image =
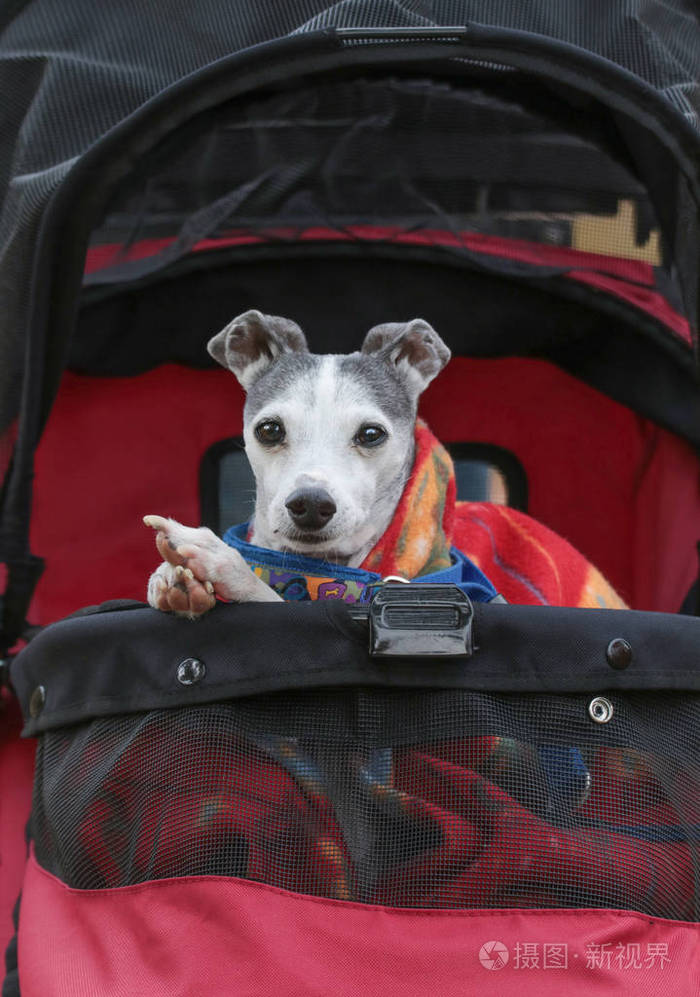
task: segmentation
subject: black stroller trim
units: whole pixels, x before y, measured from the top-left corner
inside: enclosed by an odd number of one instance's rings
[[[403,301],[406,313],[423,314],[428,301],[435,325],[448,330],[453,308],[488,309],[494,329],[488,342],[482,334],[483,319],[450,332],[450,344],[456,356],[541,356],[652,421],[683,437],[700,452],[700,399],[695,361],[689,349],[663,329],[660,322],[614,297],[556,275],[502,276],[434,247],[331,243],[241,247],[212,251],[176,262],[167,272],[121,285],[87,289],[69,351],[69,367],[87,375],[134,376],[167,361],[196,367],[216,365],[202,354],[201,343],[172,337],[165,341],[147,336],[158,322],[167,328],[194,295],[201,301],[199,316],[203,328],[216,329],[252,301],[264,299],[271,313],[293,312],[319,352],[353,350],[364,318],[361,308],[373,306],[369,289],[376,278],[378,260],[388,282],[407,274]],[[341,272],[357,287],[357,308],[351,316],[338,315],[331,332],[317,331],[304,277],[311,265],[319,287],[333,286]],[[577,302],[580,336],[552,333],[557,324],[566,330],[567,302]],[[227,310],[221,315],[221,289],[227,296]],[[509,294],[500,294],[499,284],[507,279]],[[367,328],[382,317],[366,316]],[[147,283],[153,286],[148,296],[140,293]],[[603,314],[615,324],[600,321]]]
[[[440,660],[417,657],[373,660],[369,652],[366,625],[353,619],[344,603],[330,600],[304,603],[220,605],[194,624],[134,603],[125,611],[119,603],[59,622],[44,630],[11,664],[11,679],[26,717],[25,736],[98,717],[199,704],[281,691],[366,686],[401,689],[458,689],[493,693],[574,694],[581,693],[700,690],[700,674],[696,666],[700,620],[671,614],[488,604],[475,604],[474,626],[475,652],[471,658]],[[632,654],[617,655],[610,642],[622,639],[629,644]],[[281,645],[286,649],[283,663],[278,655]]]

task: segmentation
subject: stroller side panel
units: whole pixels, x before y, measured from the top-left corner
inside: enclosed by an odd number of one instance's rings
[[[642,980],[645,993],[662,993],[671,985],[677,997],[690,997],[700,983],[697,955],[698,940],[696,926],[617,910],[569,910],[453,911],[394,909],[305,896],[257,883],[217,877],[192,877],[112,890],[72,891],[31,859],[24,887],[19,962],[23,997],[41,997],[48,993],[69,993],[74,997],[113,993],[161,995],[198,992],[213,997],[228,997],[232,994],[302,994],[306,997],[355,997],[359,992],[371,997],[460,997],[469,992],[495,997],[515,991],[534,997],[592,997],[635,993]]]
[[[261,604],[219,607],[195,627],[145,608],[106,609],[60,623],[41,635],[12,667],[20,698],[35,702],[25,733],[39,736],[32,824],[33,851],[25,880],[19,924],[21,993],[149,993],[412,994],[510,991],[516,985],[531,993],[633,993],[644,988],[690,997],[696,992],[698,772],[694,717],[697,706],[696,621],[677,615],[480,604],[474,610],[479,646],[471,658],[374,660],[343,604],[289,602],[278,607],[277,627],[263,627],[269,613]],[[619,672],[604,657],[612,634],[624,633],[634,649],[634,667]],[[201,681],[184,686],[176,676],[184,653],[206,663]],[[612,708],[606,723],[594,721],[590,702],[602,690]],[[656,663],[664,650],[674,659],[674,672],[660,677]],[[282,674],[274,652],[282,635],[289,650]]]

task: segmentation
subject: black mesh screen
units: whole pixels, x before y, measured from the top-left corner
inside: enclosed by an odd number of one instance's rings
[[[677,694],[611,695],[614,712],[609,724],[591,720],[589,696],[490,695],[465,692],[354,690],[299,692],[101,720],[41,735],[32,824],[38,860],[74,888],[113,887],[166,877],[208,874],[243,877],[308,894],[396,906],[448,908],[511,907],[609,907],[681,919],[697,918],[700,881],[697,844],[700,776],[690,697]]]
[[[344,235],[361,243],[382,240],[410,244],[409,234],[422,232],[421,244],[498,255],[495,247],[466,239],[466,232],[496,235],[660,264],[663,256],[654,212],[643,184],[634,175],[622,144],[603,128],[594,113],[572,117],[569,105],[533,81],[461,87],[424,79],[332,81],[234,104],[166,138],[114,195],[99,226],[92,233],[85,278],[86,285],[116,283],[158,271],[189,252],[225,245],[282,244],[307,239],[331,241]]]
[[[683,341],[690,341],[671,256],[663,243],[654,210],[621,145],[614,142],[594,114],[571,116],[570,107],[533,83],[466,88],[423,79],[387,79],[330,83],[274,95],[226,108],[204,128],[201,122],[164,140],[115,194],[100,224],[92,232],[84,279],[86,286],[103,289],[169,272],[180,260],[201,267],[203,255],[212,251],[275,252],[283,256],[290,247],[322,245],[325,255],[339,248],[361,254],[384,246],[420,249],[448,260],[456,257],[481,270],[512,276],[564,275],[647,309],[650,294],[671,328]]]

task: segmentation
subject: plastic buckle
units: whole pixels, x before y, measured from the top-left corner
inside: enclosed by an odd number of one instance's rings
[[[387,582],[376,591],[369,606],[369,625],[370,655],[377,657],[412,656],[435,657],[470,657],[473,652],[473,608],[470,598],[454,584],[406,584]]]

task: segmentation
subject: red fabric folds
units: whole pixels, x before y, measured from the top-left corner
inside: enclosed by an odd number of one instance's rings
[[[631,909],[652,897],[661,908],[677,905],[679,890],[685,897],[684,915],[692,919],[694,883],[692,858],[688,844],[643,840],[617,831],[590,829],[569,831],[553,825],[529,811],[503,790],[474,771],[413,751],[400,776],[420,785],[428,806],[451,799],[453,811],[471,823],[470,833],[462,836],[461,870],[449,882],[449,903],[461,907],[478,907],[487,901],[507,905],[525,906],[527,897],[537,906],[557,904],[557,895],[568,887],[591,895],[609,895],[612,887]],[[441,866],[441,855],[433,869],[433,880],[442,880],[439,891],[426,891],[421,901],[429,907],[440,903],[445,891],[444,882],[449,872]],[[415,896],[415,886],[401,869],[394,886],[405,885],[409,897]]]
[[[585,608],[626,609],[626,604],[596,567],[567,541],[531,517],[509,507],[488,503],[461,502],[456,505],[453,543],[479,567],[508,602],[533,605],[558,605]]]

